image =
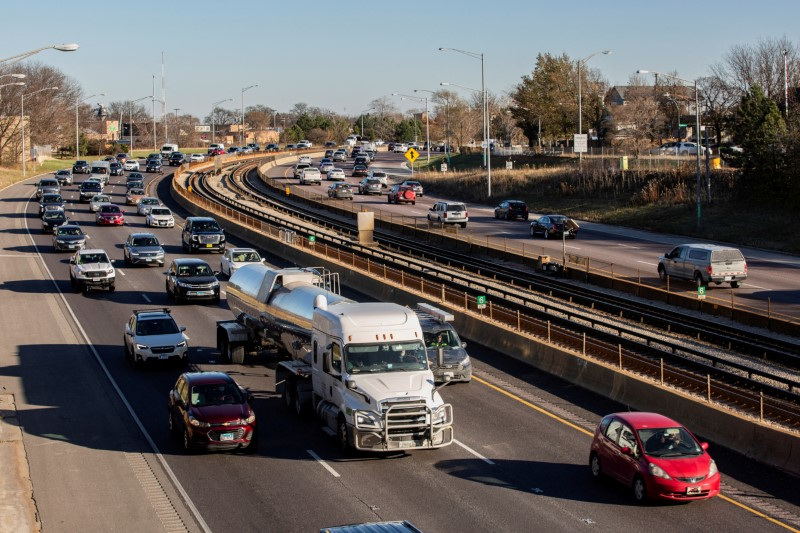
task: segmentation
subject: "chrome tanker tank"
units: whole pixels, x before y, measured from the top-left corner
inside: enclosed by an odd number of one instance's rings
[[[324,296],[329,309],[337,304],[353,302],[338,294],[338,277],[322,269],[306,268],[272,269],[264,265],[254,264],[238,269],[230,278],[227,288],[227,299],[230,310],[239,322],[258,331],[266,340],[270,340],[284,349],[294,358],[304,358],[310,350],[310,343],[314,303],[318,296]]]

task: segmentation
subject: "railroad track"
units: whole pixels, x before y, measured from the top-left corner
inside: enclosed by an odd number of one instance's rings
[[[713,395],[715,399],[793,428],[800,427],[798,380],[763,364],[763,356],[789,370],[798,366],[797,347],[757,335],[749,336],[711,321],[707,325],[688,322],[685,318],[672,316],[668,311],[583,287],[578,287],[486,259],[448,250],[445,254],[435,246],[384,232],[377,232],[376,238],[383,247],[378,249],[356,245],[347,236],[355,231],[353,223],[343,223],[340,217],[321,214],[317,210],[275,201],[260,181],[241,179],[256,165],[242,165],[230,174],[226,184],[237,196],[231,198],[207,186],[204,179],[193,180],[193,191],[221,204],[232,206],[268,223],[286,225],[286,218],[277,218],[247,204],[252,202],[301,220],[293,229],[299,233],[322,236],[306,223],[332,228],[344,237],[325,237],[325,245],[354,255],[359,254],[372,259],[373,265],[386,261],[409,274],[424,273],[428,290],[434,284],[441,284],[441,292],[487,293],[503,301],[503,308],[495,307],[494,320],[516,316],[518,328],[572,348],[580,347],[587,354],[625,367],[703,397],[712,397],[711,379],[714,379]],[[739,349],[742,353],[759,355],[759,366],[714,355],[666,337],[676,332],[701,337],[705,344],[723,343],[725,349]],[[659,335],[630,325],[631,321],[647,325],[648,329],[662,327]],[[449,269],[437,264],[437,260],[449,265]],[[478,276],[492,271],[491,278]]]

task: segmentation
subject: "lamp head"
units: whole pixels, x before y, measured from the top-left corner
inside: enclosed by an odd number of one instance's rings
[[[647,74],[651,72],[648,70],[640,69],[635,72],[638,74]]]
[[[450,86],[450,83],[446,82],[440,82],[440,85],[443,86]]]
[[[53,48],[57,50],[62,51],[68,52],[77,50],[79,47],[79,45],[75,43],[66,43],[68,44],[64,44],[54,45]]]
[[[11,77],[18,79],[24,79],[26,78],[26,74],[22,73],[19,73],[15,74],[10,74]]]
[[[601,52],[603,53],[601,54],[608,55],[612,53],[612,50],[605,50]]]

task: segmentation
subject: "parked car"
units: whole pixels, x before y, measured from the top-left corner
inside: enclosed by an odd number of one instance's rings
[[[228,248],[222,256],[220,262],[220,273],[229,277],[240,268],[248,265],[257,264],[261,264],[263,261],[257,251],[251,248]]]
[[[215,303],[219,303],[220,297],[220,286],[214,272],[206,261],[196,258],[175,258],[166,273],[166,289],[167,297],[178,303],[192,299],[211,300]]]
[[[137,205],[140,200],[146,195],[145,190],[140,188],[132,188],[127,191],[126,198],[126,205]]]
[[[151,233],[137,232],[129,235],[123,246],[123,253],[125,264],[129,266],[137,264],[155,265],[163,267],[165,263],[165,252],[163,248],[155,235]]]
[[[152,309],[134,310],[132,315],[126,323],[124,337],[125,358],[138,368],[151,360],[160,361],[173,360],[185,366],[189,363],[188,354],[188,340],[184,333],[187,328],[178,326],[171,314],[170,310],[166,308]]]
[[[77,160],[73,165],[72,170],[73,174],[81,173],[85,174],[89,174],[91,172],[89,163],[85,160]]]
[[[296,150],[297,148],[296,144],[290,144],[287,144],[285,148],[286,151]]]
[[[161,202],[158,198],[154,197],[149,197],[145,196],[140,199],[137,204],[137,214],[142,216],[146,216],[152,208],[162,206]]]
[[[123,165],[123,169],[126,171],[137,171],[137,173],[140,169],[140,166],[138,160],[134,159],[128,159]]]
[[[747,278],[748,270],[747,262],[740,250],[731,247],[705,244],[685,244],[676,247],[668,253],[659,258],[658,273],[662,280],[666,280],[667,276],[674,278],[690,280],[694,281],[698,287],[705,286],[712,282],[718,285],[724,282],[729,283],[732,288],[737,288],[741,282]]]
[[[253,149],[249,146],[242,146],[239,153],[243,155],[247,154],[251,154],[253,153]]]
[[[274,143],[271,143],[266,146],[265,151],[270,152],[276,152],[280,150],[280,148],[278,144]]]
[[[398,184],[393,186],[390,190],[387,197],[388,203],[410,203],[415,206],[416,195],[413,188],[411,187]]]
[[[335,168],[330,169],[327,174],[326,179],[330,181],[342,181],[347,180],[343,169],[333,167]]]
[[[42,231],[45,233],[55,233],[55,229],[68,223],[68,219],[63,209],[52,209],[45,212],[44,213],[41,220]]]
[[[336,199],[346,199],[353,200],[353,192],[351,187],[348,183],[342,182],[338,182],[331,185],[328,189],[327,193],[329,198]]]
[[[362,195],[375,194],[379,195],[383,193],[382,192],[383,187],[380,180],[372,178],[366,178],[362,179],[358,186],[358,193]]]
[[[227,149],[227,153],[231,154],[240,155],[242,154],[242,148],[238,146],[232,146]]]
[[[698,441],[690,431],[677,422],[660,414],[643,412],[626,412],[607,415],[598,424],[591,444],[589,462],[592,476],[597,479],[605,475],[630,488],[635,501],[640,503],[652,498],[675,501],[686,501],[712,498],[719,493],[720,477],[716,464],[707,452],[708,443]]]
[[[351,176],[354,177],[366,177],[368,173],[368,168],[364,165],[355,165],[353,168]]]
[[[124,215],[120,207],[114,204],[103,204],[100,205],[96,214],[96,221],[97,225],[124,225]]]
[[[99,209],[101,205],[107,204],[111,204],[111,197],[106,194],[96,194],[91,198],[90,203],[90,212],[96,213]]]
[[[193,252],[200,249],[224,253],[226,237],[221,227],[217,221],[210,217],[196,217],[192,216],[186,218],[182,233],[182,244],[184,251]]]
[[[77,292],[83,291],[86,292],[93,288],[105,288],[112,292],[115,290],[115,270],[106,252],[101,249],[83,249],[77,251],[70,259],[70,282],[73,289]]]
[[[69,223],[56,227],[53,233],[53,245],[54,251],[71,250],[81,250],[85,245],[87,236],[78,225]]]
[[[498,205],[494,210],[494,219],[500,219],[511,220],[516,218],[520,218],[525,220],[529,220],[529,211],[526,203],[519,200],[505,200]]]
[[[261,148],[259,143],[248,143],[246,147],[250,149],[252,154],[252,152],[260,152]]]
[[[415,193],[418,198],[423,197],[424,190],[422,185],[419,181],[413,180],[406,180],[401,183],[401,185],[412,187]]]
[[[162,206],[152,206],[146,215],[145,222],[148,227],[174,227],[175,223],[173,214],[169,208]]]
[[[198,447],[207,450],[221,450],[242,449],[250,453],[257,451],[258,441],[257,435],[256,416],[251,406],[252,396],[249,392],[241,388],[229,375],[219,372],[192,372],[182,374],[169,394],[168,403],[170,433],[180,439],[186,453]]]
[[[71,169],[63,169],[55,171],[54,175],[55,178],[61,186],[66,185],[71,185],[73,182],[73,174]]]
[[[146,168],[146,172],[162,172],[162,164],[161,159],[152,159],[147,161]]]
[[[453,202],[441,201],[434,204],[429,210],[427,214],[427,219],[431,222],[435,222],[442,225],[447,224],[459,224],[462,228],[466,228],[469,219],[467,207],[464,203],[458,202]]]
[[[530,233],[531,237],[541,234],[543,238],[547,239],[552,238],[568,238],[573,239],[577,237],[579,226],[575,221],[570,218],[563,215],[553,214],[541,216],[530,223]]]

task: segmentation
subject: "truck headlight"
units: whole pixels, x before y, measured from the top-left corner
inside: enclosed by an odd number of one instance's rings
[[[433,424],[438,425],[447,425],[452,423],[452,412],[449,404],[445,404],[432,411],[432,418]]]
[[[656,477],[662,478],[668,480],[672,479],[662,468],[652,463],[648,463],[650,474]]]
[[[381,416],[374,412],[368,411],[356,411],[355,413],[356,427],[363,428],[371,428],[380,429],[382,426]]]

